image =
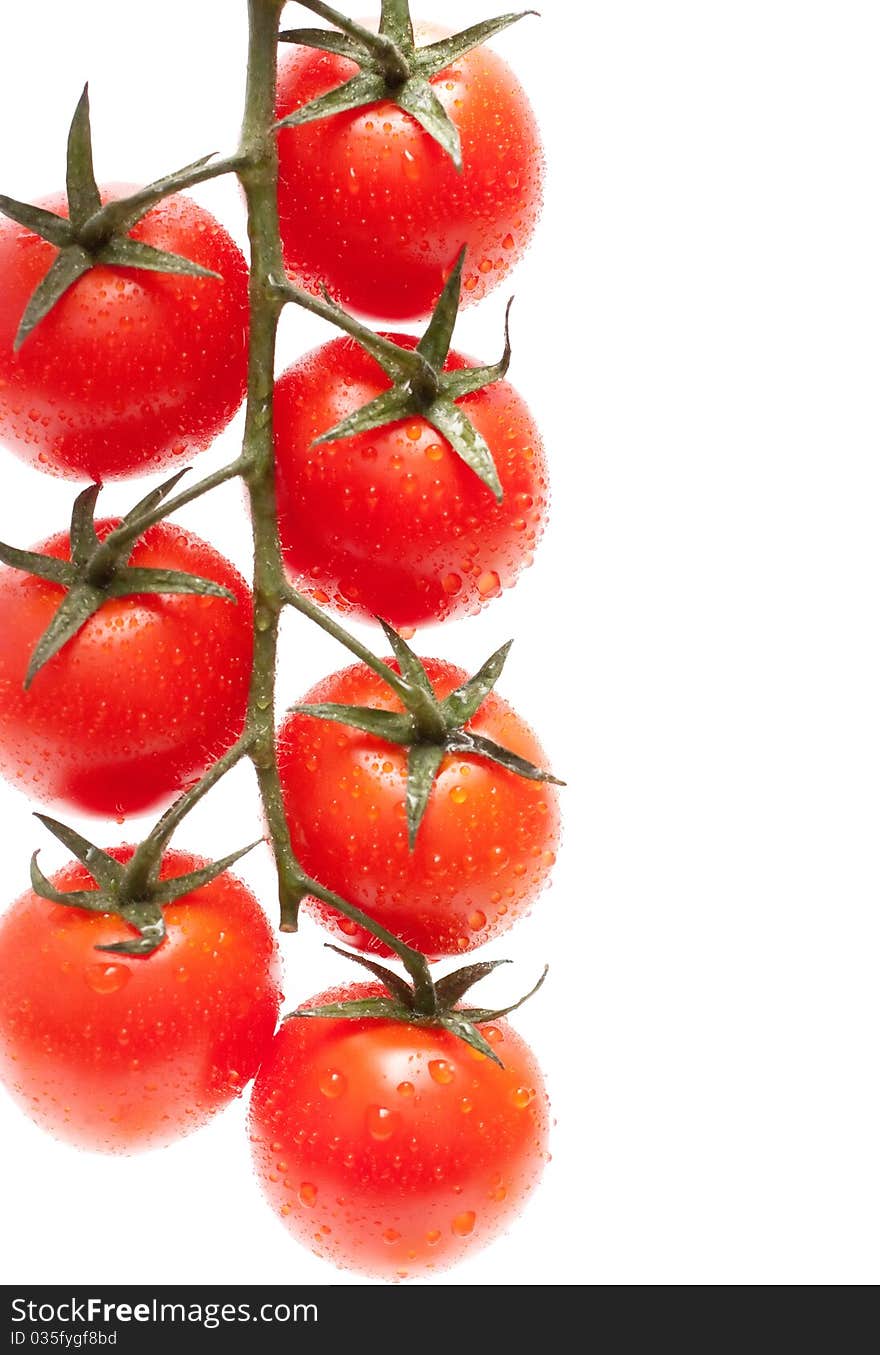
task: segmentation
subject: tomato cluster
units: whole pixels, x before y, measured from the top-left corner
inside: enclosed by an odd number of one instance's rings
[[[489,964],[411,993],[399,980],[331,989],[276,1029],[281,994],[279,954],[262,908],[224,863],[169,849],[159,821],[151,869],[140,847],[97,848],[53,820],[44,821],[78,859],[47,880],[33,859],[31,887],[0,920],[0,1079],[36,1123],[77,1146],[116,1153],[156,1147],[198,1127],[256,1078],[249,1116],[256,1168],[272,1207],[301,1242],[337,1263],[391,1279],[447,1266],[503,1228],[537,1180],[547,1154],[548,1102],[534,1057],[501,1015],[461,1007],[464,990]],[[541,201],[541,152],[533,117],[520,86],[500,58],[476,46],[429,75],[427,130],[395,95],[279,131],[281,243],[291,282],[392,322],[435,314],[424,340],[380,335],[378,350],[424,358],[428,384],[413,383],[405,416],[325,438],[330,430],[399,391],[387,368],[350,337],[329,342],[291,367],[275,383],[276,555],[312,601],[405,628],[473,613],[514,582],[542,534],[549,492],[540,435],[523,400],[497,373],[458,387],[441,383],[480,367],[436,339],[463,244],[462,300],[475,301],[503,279],[529,239]],[[502,666],[491,661],[474,677],[441,660],[419,661],[392,630],[395,654],[327,676],[280,725],[276,761],[287,826],[314,916],[339,939],[374,955],[413,948],[429,960],[469,952],[516,922],[546,885],[559,839],[558,805],[542,748],[528,726],[492,689]],[[255,668],[254,603],[249,586],[215,549],[154,512],[165,487],[123,519],[94,521],[81,494],[70,528],[30,551],[0,546],[0,774],[49,805],[121,819],[192,791],[225,754],[248,751],[253,707],[274,676]],[[82,101],[70,137],[68,196],[29,208],[2,198],[11,220],[0,223],[0,442],[44,472],[95,483],[162,468],[210,445],[245,398],[249,318],[247,266],[236,244],[203,208],[176,191],[125,217],[139,191],[93,184]],[[344,54],[300,48],[281,66],[275,115],[282,120],[336,91],[358,68]],[[461,149],[460,172],[440,142],[449,132]]]

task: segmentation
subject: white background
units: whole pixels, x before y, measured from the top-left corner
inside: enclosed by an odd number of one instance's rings
[[[567,847],[533,917],[490,951],[520,960],[494,988],[528,985],[544,958],[553,966],[546,990],[515,1018],[545,1067],[559,1124],[543,1189],[508,1237],[432,1284],[875,1283],[878,1277],[877,866],[880,664],[877,639],[880,260],[878,17],[874,3],[801,0],[545,0],[542,13],[494,42],[524,79],[544,129],[550,172],[543,227],[516,277],[513,377],[544,428],[555,495],[551,527],[531,572],[480,617],[417,636],[421,648],[473,666],[510,635],[519,637],[500,689],[536,724],[554,765],[566,779]],[[121,1160],[78,1154],[38,1132],[1,1099],[4,1280],[11,1282],[356,1282],[302,1251],[271,1215],[252,1180],[241,1102],[196,1136],[156,1155]],[[98,179],[145,181],[208,150],[234,147],[242,95],[243,2],[118,4],[47,0],[3,9],[0,21],[0,183],[21,198],[60,186],[66,125],[85,77],[91,78]],[[73,488],[30,472],[10,456],[3,461],[0,535],[24,545],[64,525]],[[253,785],[243,767],[187,823],[180,845],[216,853],[260,830]],[[19,797],[0,789],[4,897],[25,887],[29,850],[43,842],[45,866],[62,863]],[[304,621],[287,622],[281,694],[286,704],[346,656]],[[246,567],[248,542],[238,489],[230,487],[180,517]],[[289,1008],[339,973],[310,922],[284,942]],[[498,351],[504,295],[462,316],[457,345],[485,359]],[[327,336],[311,317],[285,315],[282,362]],[[233,185],[214,185],[199,194],[241,237],[242,211]],[[483,18],[483,6],[445,0],[434,15],[452,26]],[[271,870],[255,854],[241,868],[272,908]],[[107,844],[143,831],[137,820],[122,828],[79,823]],[[233,450],[238,425],[198,466],[220,465]],[[129,507],[133,485],[108,488],[104,509]]]

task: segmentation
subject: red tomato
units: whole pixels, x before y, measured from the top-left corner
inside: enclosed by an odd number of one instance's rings
[[[507,382],[498,382],[458,402],[492,451],[505,496],[501,503],[421,416],[319,446],[312,441],[391,386],[375,360],[345,337],[314,350],[289,369],[276,384],[275,428],[280,533],[286,565],[296,583],[320,603],[366,617],[381,616],[401,628],[473,613],[512,584],[530,562],[546,518],[548,490],[541,439],[525,403]],[[459,370],[475,362],[451,352],[446,370]],[[412,337],[393,335],[395,342],[412,349]]]
[[[469,247],[462,294],[465,302],[478,300],[505,279],[530,240],[541,205],[543,159],[536,122],[521,86],[505,63],[487,48],[477,48],[432,79],[433,91],[460,132],[464,169],[459,173],[448,156],[411,116],[389,101],[279,132],[280,218],[286,265],[295,282],[316,293],[323,282],[340,303],[370,316],[409,320],[429,314],[463,244]],[[347,80],[358,68],[346,58],[299,48],[280,66],[277,105],[279,119]]]
[[[12,345],[28,300],[56,257],[56,248],[10,220],[0,220],[0,440],[26,461],[54,475],[99,481],[157,470],[206,448],[234,415],[245,393],[248,319],[247,268],[239,248],[208,211],[179,194],[154,207],[132,230],[132,236],[157,248],[176,253],[221,274],[222,280],[98,266],[76,282],[15,354]],[[63,200],[51,199],[41,204],[60,215],[68,214]],[[116,187],[104,193],[105,201],[132,190]]]
[[[276,1024],[280,997],[280,966],[270,924],[246,885],[226,872],[209,885],[165,907],[168,937],[154,953],[143,958],[103,953],[93,947],[129,939],[134,931],[118,918],[51,903],[28,891],[0,919],[0,1078],[35,1123],[70,1143],[93,1150],[124,1152],[160,1146],[196,1129],[243,1091],[266,1051]],[[83,865],[73,863],[51,878],[57,888],[77,891],[96,887]],[[188,853],[169,850],[162,865],[161,878],[187,873],[207,863]],[[127,847],[109,853],[126,862],[134,849]]]
[[[409,849],[405,811],[406,749],[347,726],[292,712],[279,730],[279,762],[286,812],[295,849],[310,876],[362,909],[403,940],[432,958],[466,952],[500,934],[525,913],[548,879],[559,837],[558,793],[552,785],[527,780],[483,758],[461,754],[447,755],[437,776],[413,851]],[[399,700],[372,670],[357,664],[322,681],[303,698],[306,703],[334,702],[401,711]],[[492,693],[467,727],[496,741],[543,768],[548,760],[531,731],[507,703]],[[362,950],[388,953],[370,934],[315,899],[305,905],[342,940]],[[439,697],[445,697],[467,678],[462,670],[436,660],[422,660]]]
[[[81,811],[118,817],[147,810],[187,786],[235,741],[243,728],[252,659],[252,605],[249,589],[233,567],[213,547],[180,528],[163,521],[150,529],[132,551],[132,565],[181,570],[214,580],[232,591],[238,602],[188,595],[138,595],[109,600],[39,672],[26,692],[22,684],[31,654],[65,593],[60,586],[5,567],[0,572],[0,772],[28,795],[49,802],[61,801]],[[62,533],[37,549],[60,558],[70,559],[69,536]],[[102,539],[117,522],[108,520],[95,524]]]
[[[481,1029],[504,1063],[502,1068],[443,1029],[419,1028],[389,1021],[292,1017],[281,1026],[254,1084],[250,1120],[256,1171],[271,1205],[295,1237],[319,1256],[372,1275],[400,1278],[446,1268],[493,1239],[511,1221],[540,1176],[547,1156],[548,1104],[539,1069],[528,1046],[503,1019]],[[357,984],[324,993],[306,1005],[380,994],[378,985]]]

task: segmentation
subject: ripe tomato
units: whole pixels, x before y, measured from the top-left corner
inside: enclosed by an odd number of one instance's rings
[[[145,811],[185,787],[233,743],[243,728],[252,658],[252,604],[249,589],[233,567],[212,546],[178,527],[162,521],[147,532],[131,552],[131,565],[181,570],[215,580],[233,593],[237,601],[188,595],[138,595],[109,600],[37,674],[27,692],[22,685],[30,657],[65,593],[60,586],[12,569],[0,570],[0,772],[30,796],[49,802],[60,801],[86,812],[117,817]],[[52,538],[38,549],[60,558],[71,558],[67,533]],[[107,519],[95,525],[101,539],[118,523]]]
[[[131,231],[133,237],[162,250],[177,253],[222,275],[220,280],[100,266],[78,279],[15,354],[12,345],[27,302],[57,255],[55,247],[10,220],[0,220],[0,440],[23,459],[50,474],[99,481],[157,470],[206,448],[237,411],[245,391],[248,323],[247,268],[239,248],[209,212],[188,198],[177,194],[154,207]],[[64,200],[52,199],[40,204],[60,215],[68,214]],[[131,191],[116,186],[104,194],[105,201]]]
[[[547,880],[559,837],[558,794],[551,784],[529,781],[477,755],[448,754],[440,766],[413,851],[408,844],[405,805],[407,750],[347,726],[292,711],[279,730],[279,762],[286,812],[295,849],[310,876],[362,909],[396,935],[432,958],[463,953],[498,935],[524,914]],[[402,707],[387,685],[365,665],[355,665],[323,680],[309,692],[303,703],[336,702],[400,711]],[[489,737],[542,768],[548,761],[531,731],[506,702],[492,693],[466,728]],[[362,950],[388,953],[372,936],[316,899],[305,905],[338,937]],[[439,698],[446,697],[466,679],[464,671],[436,660],[422,660]]]
[[[541,204],[543,161],[537,125],[522,88],[504,61],[484,47],[466,54],[430,81],[439,100],[459,131],[463,155],[463,173],[410,115],[388,101],[282,131],[278,141],[280,161],[279,209],[285,262],[295,282],[316,293],[323,283],[338,301],[365,314],[392,319],[411,319],[429,314],[463,244],[469,247],[462,295],[465,302],[479,300],[504,279],[530,240]],[[357,69],[353,62],[334,55],[300,47],[280,65],[277,105],[279,119],[347,80]]]
[[[528,1046],[503,1019],[481,1028],[505,1065],[501,1067],[445,1030],[414,1027],[384,1019],[291,1018],[280,1027],[255,1082],[249,1114],[256,1171],[271,1205],[297,1239],[335,1264],[379,1276],[400,1278],[446,1268],[494,1238],[509,1223],[539,1179],[547,1156],[548,1104],[539,1069]],[[324,993],[306,1005],[380,995],[379,985],[356,984]]]
[[[25,1111],[38,1124],[63,1140],[94,1150],[124,1152],[159,1146],[194,1130],[245,1089],[268,1047],[276,1024],[280,998],[278,954],[268,921],[247,886],[227,872],[205,887],[166,906],[167,938],[153,954],[142,958],[102,953],[93,947],[129,939],[133,930],[118,918],[52,903],[28,891],[0,919],[0,1078]],[[77,861],[51,878],[56,889],[91,890],[96,884]],[[162,865],[161,878],[187,873],[207,863],[188,853],[169,850]],[[119,861],[131,859],[132,847],[110,852]]]
[[[373,357],[344,337],[304,355],[276,384],[275,431],[280,533],[286,565],[296,583],[322,604],[369,618],[377,615],[405,627],[474,613],[513,582],[530,561],[545,522],[548,492],[542,442],[526,405],[509,383],[501,381],[463,398],[459,403],[492,451],[504,493],[501,504],[445,441],[421,416],[315,447],[312,441],[391,386]],[[445,366],[456,371],[476,364],[453,351]],[[412,337],[393,335],[394,342],[414,348]]]

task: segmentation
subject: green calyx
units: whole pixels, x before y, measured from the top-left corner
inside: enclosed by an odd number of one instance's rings
[[[170,834],[163,832],[163,822],[137,851],[128,864],[124,865],[65,825],[42,814],[36,814],[39,820],[87,869],[99,887],[95,890],[59,891],[43,874],[37,862],[38,852],[33,853],[30,869],[31,885],[37,895],[49,901],[95,913],[116,915],[135,930],[138,935],[130,940],[96,947],[100,951],[143,957],[155,951],[165,938],[167,931],[162,907],[209,884],[253,848],[255,843],[186,875],[159,880],[163,849]]]
[[[512,644],[508,642],[492,655],[477,673],[444,699],[438,698],[422,662],[400,635],[385,621],[380,622],[393,650],[405,686],[395,688],[407,708],[404,713],[337,703],[301,704],[292,709],[315,718],[338,722],[408,748],[406,805],[409,845],[413,850],[437,773],[446,754],[471,754],[492,762],[525,779],[565,785],[551,774],[487,737],[465,728],[494,688],[502,672]]]
[[[391,101],[412,116],[452,160],[459,173],[463,169],[460,136],[430,82],[461,57],[534,10],[507,14],[472,26],[452,36],[421,47],[415,45],[408,0],[383,0],[378,33],[371,31],[318,0],[298,0],[302,6],[333,24],[336,30],[312,29],[284,30],[279,40],[330,52],[355,62],[360,69],[347,82],[305,105],[281,121],[278,127],[294,127],[382,101]]]
[[[314,446],[363,433],[409,418],[421,417],[437,431],[500,503],[504,495],[491,449],[456,401],[506,377],[511,357],[508,304],[505,320],[505,344],[502,356],[496,364],[453,371],[444,371],[458,314],[465,249],[461,250],[426,330],[415,349],[404,348],[370,330],[325,296],[329,318],[352,337],[374,358],[393,384],[391,388],[318,437]]]
[[[96,265],[116,266],[198,277],[220,277],[215,273],[179,255],[161,250],[132,238],[128,233],[146,213],[164,197],[210,173],[197,174],[214,156],[208,156],[130,196],[102,206],[99,188],[94,177],[88,87],[84,88],[70,126],[67,147],[67,194],[69,217],[63,217],[47,210],[0,194],[0,212],[57,247],[58,255],[29,300],[13,344],[16,352],[72,285]]]
[[[100,486],[95,483],[79,494],[74,503],[70,531],[70,561],[0,543],[0,562],[58,585],[67,590],[50,623],[34,649],[23,684],[27,689],[41,668],[66,645],[108,599],[141,594],[191,594],[221,598],[235,604],[236,596],[213,580],[179,571],[131,566],[126,563],[143,528],[142,523],[176,485],[185,471],[180,472],[143,498],[102,541],[95,531],[94,512]]]
[[[428,983],[418,990],[388,968],[365,956],[347,951],[331,944],[326,947],[366,969],[386,987],[387,995],[328,1004],[313,1008],[300,1008],[283,1019],[315,1018],[388,1020],[415,1026],[445,1029],[500,1066],[502,1061],[478,1027],[504,1017],[520,1007],[540,989],[548,973],[546,966],[534,987],[516,1002],[501,1008],[462,1008],[457,1005],[474,985],[498,967],[509,962],[504,960],[479,962],[462,968],[435,981],[428,975]]]

